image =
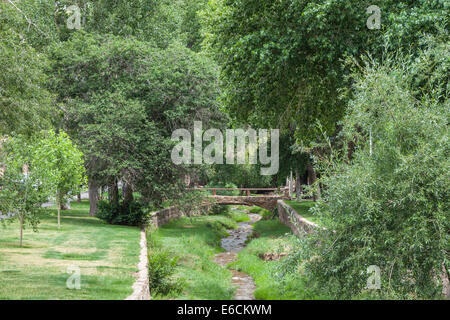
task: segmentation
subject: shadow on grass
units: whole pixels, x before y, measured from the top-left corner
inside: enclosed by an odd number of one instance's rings
[[[100,260],[104,259],[107,253],[106,251],[101,251],[101,250],[86,254],[72,253],[64,253],[54,250],[48,250],[44,255],[43,257],[49,259],[71,260],[84,260],[91,261]]]

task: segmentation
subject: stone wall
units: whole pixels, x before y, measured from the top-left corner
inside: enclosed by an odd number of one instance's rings
[[[306,219],[300,215],[291,207],[282,200],[278,200],[277,203],[278,213],[280,221],[290,228],[294,234],[298,236],[305,233],[313,233],[320,226]]]
[[[153,228],[157,228],[165,224],[174,219],[176,219],[180,218],[185,215],[185,213],[176,207],[172,206],[173,207],[166,208],[159,211],[155,212],[152,213],[150,218],[149,225]],[[202,208],[206,210],[210,209],[211,204],[205,204]],[[194,216],[203,214],[202,213],[200,209],[199,211],[193,213]]]
[[[150,300],[149,282],[148,269],[148,255],[147,248],[146,233],[145,229],[141,229],[140,246],[141,250],[140,253],[140,257],[138,267],[138,271],[137,278],[133,286],[133,293],[125,299],[128,300]]]
[[[137,278],[133,286],[133,293],[125,300],[150,300],[151,298],[149,288],[148,265],[148,251],[146,239],[146,228],[141,231],[141,236],[140,245],[141,249],[140,256],[140,261],[139,261]],[[149,221],[147,227],[154,230],[174,219],[178,219],[186,214],[174,206],[152,213]],[[208,210],[210,209],[211,204],[206,204],[201,208]],[[202,210],[199,210],[192,215],[198,215],[202,214]]]

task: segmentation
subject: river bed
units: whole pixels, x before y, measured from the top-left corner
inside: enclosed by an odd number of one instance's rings
[[[224,267],[231,262],[235,261],[237,258],[237,253],[243,249],[246,244],[245,242],[252,233],[252,224],[260,220],[261,215],[249,213],[250,221],[240,222],[237,229],[227,230],[229,236],[221,240],[221,245],[226,251],[215,255],[214,261],[218,264]],[[238,287],[234,299],[237,300],[255,300],[253,293],[256,289],[253,278],[242,272],[235,270],[231,270],[232,274],[232,283]]]

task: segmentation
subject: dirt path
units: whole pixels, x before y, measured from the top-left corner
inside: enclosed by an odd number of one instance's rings
[[[214,261],[220,265],[225,266],[231,262],[235,261],[237,257],[237,253],[245,247],[245,242],[252,233],[251,225],[261,219],[261,216],[257,214],[249,214],[251,221],[242,222],[238,223],[238,229],[228,230],[230,236],[222,239],[221,242],[221,246],[227,251],[215,255]],[[242,272],[234,270],[231,270],[233,275],[232,278],[232,283],[238,287],[235,296],[235,300],[255,300],[253,293],[256,288],[252,277]]]

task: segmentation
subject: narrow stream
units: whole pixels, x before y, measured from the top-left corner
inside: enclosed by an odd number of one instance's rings
[[[250,221],[242,222],[238,223],[238,229],[228,230],[226,231],[231,235],[221,240],[221,245],[226,251],[215,255],[214,261],[221,266],[225,266],[229,263],[235,261],[237,257],[237,253],[245,247],[245,242],[252,233],[252,229],[251,225],[261,219],[261,215],[249,213]],[[232,270],[232,283],[238,287],[235,296],[235,300],[255,300],[253,293],[256,288],[252,277],[242,272],[234,270]]]

